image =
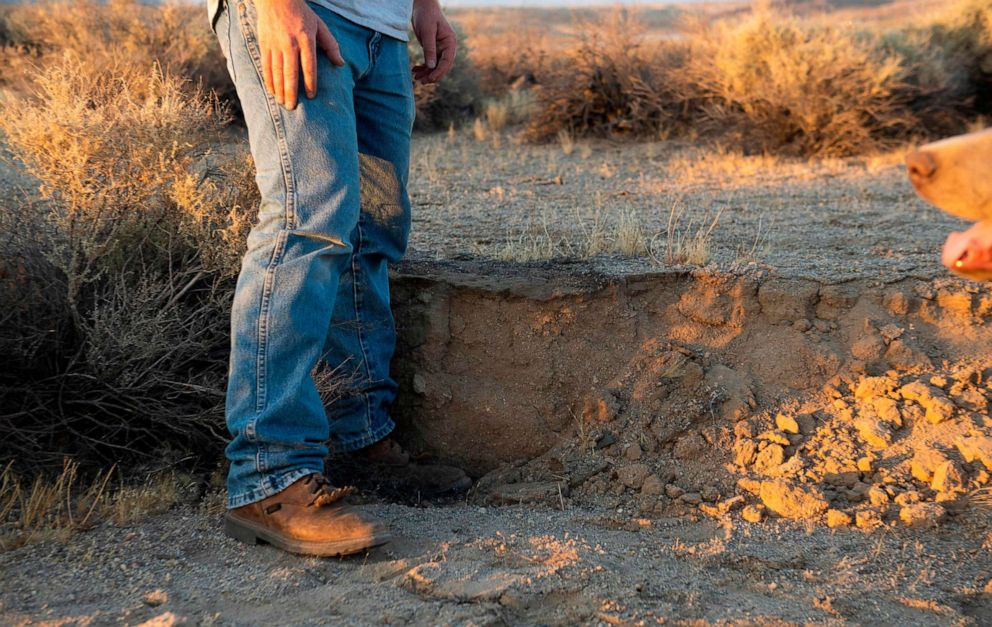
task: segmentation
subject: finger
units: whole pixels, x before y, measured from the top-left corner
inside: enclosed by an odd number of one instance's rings
[[[453,36],[440,42],[441,53],[437,68],[431,73],[430,78],[433,81],[438,81],[452,69],[454,63],[456,52],[456,42]]]
[[[328,28],[322,21],[318,26],[316,37],[317,44],[325,53],[334,66],[343,66],[345,63],[338,44]]]
[[[425,31],[421,39],[424,55],[425,65],[432,69],[436,67],[437,63],[437,25],[435,23],[427,26]]]
[[[263,78],[267,92],[275,97],[275,92],[273,80],[271,51],[263,50],[262,54]]]
[[[308,98],[314,98],[316,94],[317,84],[317,75],[316,52],[315,38],[307,36],[300,38],[299,42],[300,52],[300,59],[305,89]]]
[[[298,94],[300,67],[299,49],[294,40],[292,48],[283,54],[284,101],[286,108],[292,111],[296,107],[298,100]]]
[[[284,104],[284,92],[283,65],[281,52],[277,51],[273,51],[272,56],[272,71],[274,94],[276,101],[280,104]]]

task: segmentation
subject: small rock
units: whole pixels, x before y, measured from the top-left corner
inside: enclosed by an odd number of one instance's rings
[[[167,592],[161,589],[156,589],[146,592],[143,596],[143,601],[151,607],[157,607],[168,602],[168,596]]]
[[[685,495],[685,490],[673,484],[668,484],[664,487],[664,491],[667,496],[672,499],[676,499],[680,498],[684,493]]]
[[[744,506],[745,502],[744,496],[738,495],[721,502],[719,505],[720,510],[725,513],[738,509]]]
[[[859,471],[865,473],[871,473],[873,469],[873,459],[868,456],[861,456],[857,461],[857,466]]]
[[[917,503],[902,507],[900,511],[900,520],[908,526],[916,528],[932,528],[937,526],[946,516],[946,510],[940,505],[933,503]]]
[[[715,505],[705,503],[699,504],[699,510],[708,515],[714,517],[720,517],[723,513],[720,508]]]
[[[421,395],[426,394],[427,389],[427,385],[425,377],[419,373],[414,374],[412,382],[413,386],[413,390],[416,394]]]
[[[720,497],[720,493],[718,489],[713,486],[706,486],[702,489],[701,494],[702,498],[704,501],[712,503],[718,501]]]
[[[895,400],[888,398],[874,398],[872,404],[878,417],[882,420],[901,428],[903,422],[903,418],[899,408],[898,404]]]
[[[909,312],[910,304],[909,299],[906,294],[900,291],[893,289],[885,293],[883,297],[883,304],[888,311],[894,315],[904,315]]]
[[[700,457],[707,448],[706,444],[702,437],[696,433],[691,433],[678,439],[673,447],[673,456],[678,459],[695,459]]]
[[[679,500],[686,503],[690,505],[699,505],[702,501],[702,497],[699,493],[695,492],[686,492],[679,497]]]
[[[745,521],[753,523],[760,523],[764,516],[764,507],[760,505],[748,505],[742,509],[741,516]]]
[[[606,431],[597,438],[595,442],[595,449],[603,449],[613,445],[617,441],[615,436],[610,432]]]
[[[868,491],[867,495],[870,504],[874,506],[883,506],[889,504],[889,497],[885,490],[877,486],[872,486]]]
[[[776,415],[775,421],[777,428],[787,433],[798,434],[800,433],[800,426],[798,422],[794,417],[780,413]]]
[[[961,471],[955,462],[948,460],[937,467],[934,471],[932,480],[930,485],[933,490],[940,493],[951,493],[960,492],[964,490],[965,483]]]
[[[888,447],[891,443],[892,435],[877,418],[861,417],[854,423],[861,438],[868,444],[873,447],[883,449]]]
[[[988,470],[992,471],[992,437],[988,436],[973,436],[959,439],[956,444],[961,454],[967,463],[977,460],[981,462]]]
[[[624,466],[618,470],[618,476],[621,482],[626,486],[633,489],[639,489],[647,478],[652,473],[650,468],[647,464],[639,463]]]
[[[845,527],[851,525],[853,521],[851,515],[838,509],[829,509],[826,514],[826,522],[829,528]]]
[[[935,388],[920,381],[914,381],[900,388],[899,393],[904,399],[917,402],[924,408],[926,419],[933,424],[937,424],[952,417],[955,409],[954,405],[939,388]]]
[[[787,435],[779,431],[769,430],[758,436],[759,439],[783,446],[789,446],[791,443]]]
[[[750,420],[740,420],[734,424],[734,433],[736,437],[741,439],[754,437],[754,427]]]
[[[643,481],[641,488],[641,494],[648,496],[659,496],[665,492],[665,484],[657,475],[651,474]]]
[[[912,346],[903,339],[895,339],[889,343],[888,348],[885,353],[885,358],[889,365],[893,368],[900,371],[914,371],[932,367],[933,364],[928,356],[920,350]]]
[[[785,518],[800,519],[815,519],[827,509],[829,505],[819,488],[795,484],[783,479],[777,479],[762,482],[759,495],[763,503],[768,509]]]
[[[804,435],[809,435],[815,432],[816,428],[816,421],[813,415],[806,413],[796,415],[795,419],[799,427],[800,432]]]
[[[611,422],[616,419],[621,409],[618,399],[612,393],[605,393],[601,398],[595,399],[588,399],[585,401],[582,413],[582,418],[586,424],[598,422],[603,423]]]
[[[755,469],[760,472],[767,472],[781,465],[785,459],[785,452],[783,447],[778,444],[770,444],[757,455],[754,464]]]
[[[754,462],[757,451],[757,446],[754,440],[742,438],[736,441],[734,447],[734,461],[740,467],[745,468]]]
[[[883,525],[880,513],[874,510],[861,510],[856,513],[855,518],[855,523],[857,527],[863,530],[868,531],[875,529]]]
[[[640,446],[636,443],[634,443],[625,448],[624,453],[625,458],[631,461],[638,461],[642,456],[643,451]]]

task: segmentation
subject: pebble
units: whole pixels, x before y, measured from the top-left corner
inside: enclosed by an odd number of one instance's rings
[[[759,523],[763,520],[764,514],[764,506],[758,505],[748,505],[742,509],[741,514],[742,517],[745,521],[753,523]]]
[[[168,595],[166,591],[160,589],[157,589],[146,592],[143,596],[143,602],[152,607],[156,607],[164,604],[168,602]]]
[[[800,434],[800,426],[798,422],[794,417],[779,413],[776,416],[775,420],[777,428],[787,433],[796,434]]]

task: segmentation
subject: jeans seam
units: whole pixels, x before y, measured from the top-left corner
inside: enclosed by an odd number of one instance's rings
[[[278,234],[269,263],[265,271],[263,282],[257,332],[256,377],[256,411],[260,411],[264,408],[267,401],[267,360],[269,308],[274,287],[276,269],[281,261],[288,235],[288,231],[282,229]]]
[[[357,261],[362,251],[364,243],[364,232],[362,228],[361,215],[356,225],[358,235],[356,248],[352,255],[352,271],[353,295],[355,312],[356,330],[359,346],[361,350],[366,377],[369,382],[372,378],[368,355],[362,330],[361,306],[359,289],[360,271]],[[366,428],[371,438],[372,418],[371,403],[368,393],[363,392],[362,395],[365,407],[366,417]]]
[[[240,0],[238,12],[242,36],[258,82],[265,97],[266,107],[276,135],[285,190],[284,211],[284,221],[287,229],[295,228],[296,189],[294,172],[289,154],[282,112],[273,95],[267,91],[261,69],[260,53],[257,47],[254,34],[247,13],[244,0]]]

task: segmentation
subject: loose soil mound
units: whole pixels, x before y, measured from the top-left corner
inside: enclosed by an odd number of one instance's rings
[[[976,502],[987,502],[992,466],[992,326],[992,291],[954,280],[931,282],[906,280],[886,286],[864,282],[831,285],[759,275],[738,276],[697,273],[693,275],[656,275],[598,282],[592,276],[565,282],[537,273],[506,283],[501,291],[486,289],[484,280],[463,275],[428,281],[407,276],[400,281],[406,329],[398,366],[408,392],[400,404],[424,451],[463,464],[482,476],[472,499],[480,504],[544,503],[561,509],[575,504],[620,508],[647,516],[739,516],[754,522],[772,516],[872,529],[886,525],[935,526]]]

